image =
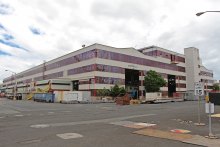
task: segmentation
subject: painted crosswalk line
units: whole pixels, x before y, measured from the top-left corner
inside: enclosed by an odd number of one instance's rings
[[[55,135],[63,139],[69,139],[82,138],[83,136],[83,135],[76,133],[66,133],[62,134],[59,134]]]

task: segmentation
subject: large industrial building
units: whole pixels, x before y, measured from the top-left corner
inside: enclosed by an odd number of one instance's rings
[[[187,48],[184,49],[184,54],[182,54],[165,49],[156,46],[152,46],[140,49],[130,48],[117,48],[99,44],[94,44],[70,53],[37,66],[4,79],[0,89],[6,92],[8,96],[13,95],[15,86],[17,82],[17,89],[16,91],[18,95],[25,95],[49,85],[48,91],[52,92],[55,91],[69,90],[84,91],[91,91],[92,96],[97,96],[97,89],[109,88],[117,84],[125,87],[128,93],[132,90],[138,90],[138,97],[144,96],[145,94],[143,83],[146,72],[150,70],[153,70],[159,73],[167,82],[166,86],[161,88],[162,95],[172,97],[176,93],[180,92],[193,91],[195,82],[204,82],[205,86],[205,90],[210,90],[214,80],[212,71],[205,68],[202,64],[199,54],[199,50],[193,47]]]

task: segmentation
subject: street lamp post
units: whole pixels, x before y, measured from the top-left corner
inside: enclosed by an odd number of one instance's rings
[[[220,12],[220,11],[203,11],[205,12],[200,12],[196,13],[196,16],[199,16],[205,14],[203,13],[212,12]]]
[[[17,90],[17,85],[16,72],[10,71],[11,70],[6,70],[4,71],[8,71],[12,73],[13,75],[14,73],[15,86],[14,87],[13,96],[13,100],[16,100]]]
[[[216,139],[219,138],[212,134],[211,117],[211,112],[212,114],[211,109],[211,104],[209,100],[208,107],[209,111],[208,109],[209,117],[209,135],[205,137],[212,139]],[[203,13],[212,12],[220,12],[220,11],[203,11],[205,12],[200,12],[195,15],[199,16],[205,14]],[[207,80],[205,80],[206,88],[206,89],[208,93]]]

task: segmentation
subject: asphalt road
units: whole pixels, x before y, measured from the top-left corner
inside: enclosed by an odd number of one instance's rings
[[[170,140],[138,135],[133,133],[133,132],[141,129],[131,128],[120,125],[122,123],[139,122],[155,124],[157,129],[168,131],[175,129],[185,129],[191,131],[190,134],[198,134],[203,136],[208,135],[208,125],[199,127],[193,124],[198,121],[197,117],[198,111],[197,102],[190,101],[186,102],[165,103],[159,104],[144,104],[140,105],[118,106],[112,103],[88,104],[74,104],[44,103],[29,101],[15,101],[4,99],[0,99],[0,147],[58,147],[148,147],[161,147],[159,146],[168,147],[191,147],[197,145],[185,144],[181,142]],[[213,131],[216,135],[220,135],[220,118],[213,118]],[[202,104],[201,115],[201,122],[208,123],[207,114],[204,113],[204,104]],[[220,114],[220,106],[215,106],[215,112]],[[77,133],[75,134],[65,134],[67,133]]]

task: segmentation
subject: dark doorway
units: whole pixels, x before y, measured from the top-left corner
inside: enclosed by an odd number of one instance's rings
[[[172,97],[174,92],[176,92],[176,76],[174,75],[168,75],[168,96],[171,97]]]
[[[72,90],[74,91],[78,91],[79,89],[79,80],[74,80],[76,81],[72,81]]]
[[[125,70],[125,88],[126,90],[130,95],[133,99],[138,99],[139,95],[138,93],[139,89],[139,72],[138,70],[126,69]]]

